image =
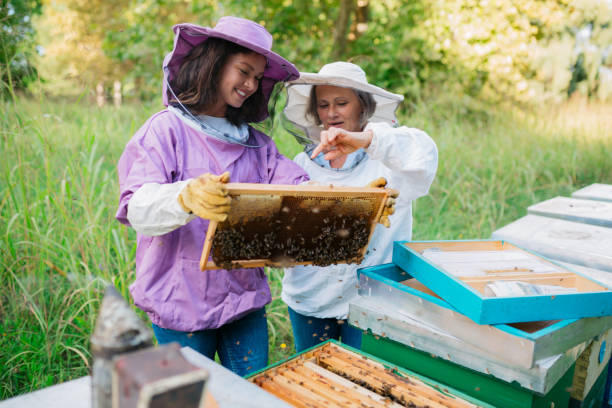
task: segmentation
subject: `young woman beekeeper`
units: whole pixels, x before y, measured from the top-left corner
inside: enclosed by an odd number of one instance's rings
[[[263,368],[268,362],[268,333],[264,306],[272,300],[264,268],[200,271],[199,260],[209,220],[223,221],[227,216],[230,201],[224,183],[235,182],[278,184],[298,184],[307,180],[307,175],[295,163],[281,155],[271,139],[247,124],[265,119],[268,115],[268,100],[276,82],[298,78],[298,72],[292,64],[271,51],[272,37],[260,24],[234,17],[224,17],[212,28],[183,23],[174,27],[174,49],[164,60],[163,98],[167,108],[151,116],[128,143],[119,161],[120,202],[116,217],[121,222],[134,228],[137,233],[136,280],[129,288],[135,304],[147,313],[152,322],[155,335],[160,344],[175,341],[212,358],[218,353],[222,364],[241,375]]]

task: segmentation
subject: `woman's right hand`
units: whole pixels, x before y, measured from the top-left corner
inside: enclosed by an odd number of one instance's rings
[[[331,127],[329,129],[321,131],[320,136],[320,141],[312,153],[311,158],[313,159],[323,151],[325,160],[332,160],[339,157],[353,152],[361,148],[367,148],[370,144],[374,135],[372,131],[368,130],[361,132],[351,132],[341,128]]]
[[[208,173],[203,174],[188,183],[179,194],[178,201],[182,208],[187,212],[195,214],[202,218],[222,222],[227,219],[230,208],[231,199],[225,186],[230,178],[229,171],[219,175],[215,175]]]

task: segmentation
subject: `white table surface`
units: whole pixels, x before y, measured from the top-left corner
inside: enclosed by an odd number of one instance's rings
[[[220,408],[241,407],[251,407],[255,408],[264,407],[276,407],[283,408],[291,406],[248,381],[190,348],[184,346],[181,350],[186,360],[195,365],[209,370],[210,376],[207,386],[208,390],[212,395]],[[91,408],[91,376],[86,376],[74,380],[52,386],[30,393],[11,398],[0,402],[0,408],[27,408],[31,407],[50,408]]]

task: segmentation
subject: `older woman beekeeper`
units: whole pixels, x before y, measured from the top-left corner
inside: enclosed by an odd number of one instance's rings
[[[326,267],[302,266],[286,269],[283,281],[282,298],[288,306],[294,333],[295,347],[298,352],[330,338],[338,339],[351,346],[361,348],[361,332],[345,323],[349,303],[357,294],[357,268],[391,262],[393,240],[411,240],[412,218],[412,201],[427,193],[436,173],[438,156],[435,143],[424,131],[397,125],[395,111],[404,96],[391,93],[368,83],[365,72],[357,65],[346,62],[336,62],[324,65],[318,73],[301,73],[300,78],[287,84],[287,105],[283,113],[284,126],[306,147],[293,161],[306,170],[312,180],[327,184],[354,186],[361,186],[376,178],[384,177],[390,187],[399,191],[394,213],[386,216],[376,228],[362,264],[339,264]]]

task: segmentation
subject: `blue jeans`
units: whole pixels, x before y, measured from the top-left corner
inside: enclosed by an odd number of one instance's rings
[[[339,320],[335,318],[319,318],[303,315],[295,311],[289,307],[288,309],[294,335],[294,342],[297,353],[327,340],[332,339],[340,340],[341,342],[357,349],[361,349],[361,340],[362,334],[361,330],[349,325],[346,320]]]
[[[268,341],[267,320],[264,307],[251,313],[235,321],[231,322],[216,329],[203,330],[192,332],[185,332],[162,328],[153,324],[153,330],[159,344],[164,344],[177,341],[182,347],[187,346],[191,348],[213,360],[217,351],[222,365],[237,374],[243,376],[263,368],[268,364]]]

